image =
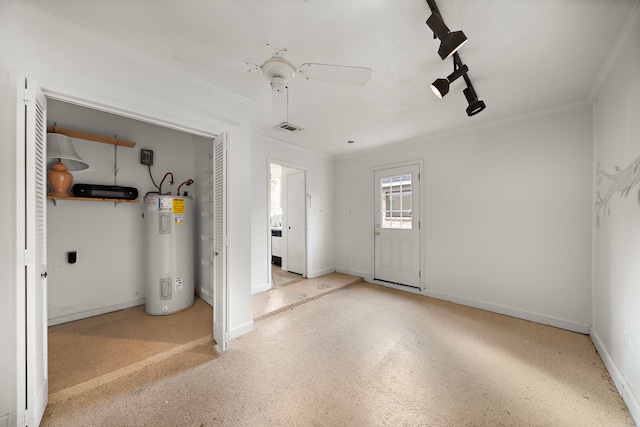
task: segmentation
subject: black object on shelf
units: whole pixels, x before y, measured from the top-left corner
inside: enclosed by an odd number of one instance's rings
[[[78,197],[99,198],[116,199],[135,200],[138,196],[138,191],[136,188],[132,187],[89,184],[75,184],[72,189],[74,196]]]

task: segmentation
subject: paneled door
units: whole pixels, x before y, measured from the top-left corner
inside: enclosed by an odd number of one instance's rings
[[[420,257],[420,171],[419,163],[405,166],[374,170],[374,181],[375,216],[374,225],[374,279],[379,281],[419,288],[421,284]]]
[[[287,255],[286,270],[297,274],[306,275],[305,268],[305,243],[306,239],[305,200],[305,177],[304,172],[297,172],[292,174],[287,175],[287,206],[286,210],[287,216]]]

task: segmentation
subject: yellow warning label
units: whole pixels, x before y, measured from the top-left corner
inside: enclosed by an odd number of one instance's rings
[[[184,214],[185,210],[185,200],[181,198],[176,198],[172,199],[172,213],[175,214]]]

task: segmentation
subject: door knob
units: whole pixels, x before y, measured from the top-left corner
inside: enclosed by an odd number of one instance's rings
[[[380,233],[381,232],[377,231],[373,234],[377,236],[378,235],[380,235]]]

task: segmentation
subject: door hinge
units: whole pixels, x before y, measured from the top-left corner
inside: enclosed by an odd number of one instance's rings
[[[19,254],[19,258],[21,261],[22,265],[26,265],[30,264],[35,261],[35,257],[32,251],[25,249]]]
[[[224,245],[227,246],[228,246],[229,242],[229,238],[230,237],[226,236],[224,238]]]
[[[18,99],[22,101],[25,105],[27,105],[33,100],[35,95],[29,90],[25,88],[21,88],[23,89],[20,89],[18,95]]]
[[[421,278],[421,271],[419,271],[419,278]]]

